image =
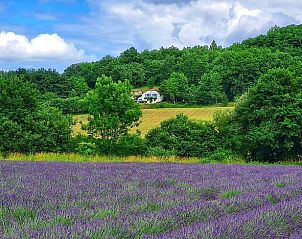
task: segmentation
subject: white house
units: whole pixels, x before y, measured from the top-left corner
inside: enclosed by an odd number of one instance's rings
[[[140,103],[149,103],[151,104],[156,103],[160,103],[163,99],[163,98],[158,92],[153,89],[150,90],[142,94],[142,96],[137,99],[137,102]]]

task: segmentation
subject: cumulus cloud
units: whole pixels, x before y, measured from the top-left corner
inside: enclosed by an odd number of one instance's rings
[[[115,1],[103,0],[89,0],[90,3],[94,10],[92,15],[86,19],[92,28],[98,29],[95,33],[100,34],[107,41],[119,45],[127,47],[131,45],[143,49],[150,48],[167,47],[172,45],[180,47],[209,44],[215,39],[220,45],[227,46],[231,44],[256,35],[264,33],[271,27],[275,25],[284,26],[290,24],[296,24],[302,21],[301,13],[295,7],[294,2],[301,5],[297,0],[289,0],[288,4],[282,4],[280,0],[273,1],[261,1],[243,0],[239,1],[227,0],[135,0],[130,0],[126,1],[120,0]]]
[[[18,66],[40,66],[44,64],[48,67],[66,66],[72,63],[83,61],[95,60],[96,58],[89,56],[85,52],[101,57],[108,54],[116,55],[133,45],[140,50],[174,46],[181,48],[186,47],[209,44],[214,40],[220,45],[227,46],[250,37],[265,33],[273,25],[283,26],[302,23],[302,0],[276,0],[272,1],[238,0],[113,0],[86,0],[89,11],[82,11],[77,17],[65,19],[61,16],[55,19],[56,16],[38,13],[33,15],[38,19],[47,20],[47,24],[39,24],[44,32],[56,32],[60,34],[45,34],[37,35],[41,31],[38,27],[32,30],[23,25],[8,25],[4,22],[0,23],[0,30],[7,30],[0,35],[0,69],[13,65]],[[72,3],[77,4],[76,0],[40,0],[37,2],[50,4],[55,1],[63,4]],[[38,36],[31,39],[24,35],[19,35],[12,32],[21,32],[25,34]]]
[[[2,31],[0,34],[0,61],[33,61],[37,62],[42,61],[72,62],[76,62],[88,60],[92,60],[92,57],[86,55],[84,49],[78,49],[71,43],[67,42],[57,34],[41,34],[31,39],[30,39],[23,35],[19,35],[13,32],[6,32]]]

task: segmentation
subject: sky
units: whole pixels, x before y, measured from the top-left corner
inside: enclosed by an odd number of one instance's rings
[[[265,33],[270,28],[275,25],[282,26],[302,23],[302,0],[296,0],[197,0],[0,0],[0,70],[10,70],[20,68],[54,68],[61,72],[68,66],[75,63],[95,61],[107,55],[117,56],[123,51],[131,47],[135,47],[140,51],[147,49],[175,46],[180,48],[198,45],[208,45],[214,40],[220,45],[225,47],[250,37]]]

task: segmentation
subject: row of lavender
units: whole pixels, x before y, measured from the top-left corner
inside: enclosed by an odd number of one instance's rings
[[[0,234],[0,238],[302,238],[302,167],[281,167],[226,165],[193,165],[171,164],[84,164],[7,162],[3,160],[0,164]]]

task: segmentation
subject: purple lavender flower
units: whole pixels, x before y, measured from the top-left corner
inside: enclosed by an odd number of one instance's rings
[[[0,161],[0,238],[159,238],[290,238],[294,239],[301,238],[302,218],[302,167],[219,165],[147,164],[128,163],[110,164],[48,163],[16,162]]]

